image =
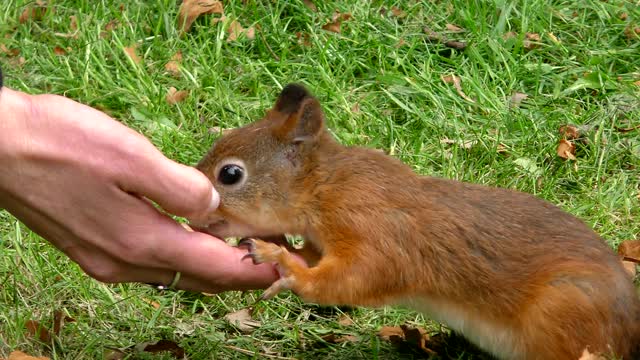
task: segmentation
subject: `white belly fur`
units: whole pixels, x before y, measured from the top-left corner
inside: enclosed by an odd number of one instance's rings
[[[400,305],[406,306],[423,313],[431,319],[444,324],[484,350],[502,359],[517,359],[522,358],[524,350],[518,340],[519,336],[513,330],[492,322],[478,313],[473,313],[454,303],[441,300],[427,299],[422,298],[399,302]]]

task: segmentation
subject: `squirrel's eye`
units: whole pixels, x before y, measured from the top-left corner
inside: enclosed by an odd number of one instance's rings
[[[233,164],[229,164],[222,167],[219,172],[218,177],[219,182],[225,185],[232,185],[237,183],[243,179],[244,173],[244,169],[237,165]]]

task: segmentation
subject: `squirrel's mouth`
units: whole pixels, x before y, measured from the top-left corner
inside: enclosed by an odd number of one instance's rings
[[[226,234],[225,233],[224,229],[228,227],[228,223],[225,219],[221,219],[211,223],[204,223],[190,222],[190,226],[195,230],[201,232],[206,233],[220,239],[224,240]]]

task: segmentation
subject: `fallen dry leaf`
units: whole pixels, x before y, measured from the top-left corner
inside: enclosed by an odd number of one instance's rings
[[[224,12],[222,2],[211,0],[184,0],[180,7],[178,17],[178,27],[185,33],[189,31],[194,21],[200,16],[206,14],[223,14]]]
[[[351,112],[354,113],[360,113],[360,105],[359,103],[355,103],[351,108]]]
[[[125,352],[118,349],[107,349],[103,354],[103,360],[123,360],[126,356],[127,355]]]
[[[455,41],[447,40],[445,36],[441,35],[427,27],[423,27],[423,32],[427,35],[427,39],[432,42],[436,42],[441,43],[446,46],[452,48],[459,50],[463,50],[467,47],[467,43],[459,41]]]
[[[156,354],[165,352],[169,352],[174,358],[179,359],[183,359],[185,355],[185,351],[178,344],[173,341],[169,340],[160,340],[156,342],[147,342],[139,344],[134,347],[136,351],[149,353]]]
[[[67,50],[59,46],[55,46],[53,50],[54,54],[59,55],[57,56],[62,56],[67,54]]]
[[[31,4],[25,7],[19,18],[19,22],[22,24],[30,20],[38,21],[43,18],[47,10],[47,3],[42,0],[36,0],[34,4]]]
[[[137,51],[137,43],[123,49],[126,55],[136,64],[141,64],[142,60],[137,54],[136,49]]]
[[[307,47],[309,47],[312,45],[310,40],[310,36],[309,33],[296,32],[296,36],[298,40],[298,44],[303,45]]]
[[[255,31],[254,27],[250,27],[245,31],[245,35],[249,40],[253,40],[255,37]]]
[[[65,323],[74,322],[75,322],[75,319],[65,315],[61,310],[58,310],[54,311],[54,317],[53,334],[57,336],[60,332],[62,328]]]
[[[339,318],[338,323],[342,326],[350,326],[354,324],[354,322],[351,317],[346,314],[342,314]]]
[[[580,137],[580,133],[579,128],[573,125],[563,125],[559,127],[559,132],[562,137],[567,140],[572,140],[577,139]]]
[[[517,33],[511,31],[506,33],[502,36],[503,40],[506,40],[517,37]]]
[[[620,132],[624,133],[632,131],[638,129],[640,129],[640,124],[637,125],[628,127],[615,127],[618,132]]]
[[[385,340],[389,341],[395,344],[398,344],[403,342],[407,342],[417,346],[421,350],[432,355],[433,351],[428,348],[428,344],[430,337],[424,328],[417,327],[411,327],[404,324],[399,327],[391,327],[385,326],[378,332],[378,336]]]
[[[475,100],[472,99],[465,94],[462,89],[461,84],[461,78],[455,75],[445,75],[447,76],[442,76],[442,80],[446,83],[448,84],[452,83],[454,86],[457,92],[461,97],[470,102],[475,103]]]
[[[230,24],[227,30],[228,33],[227,42],[236,41],[240,35],[243,34],[250,40],[254,39],[255,35],[255,31],[253,27],[247,29],[243,28],[241,24],[237,20],[233,20]]]
[[[624,12],[622,13],[621,13],[619,17],[621,21],[622,20],[627,20],[628,16],[629,15],[625,12]]]
[[[14,351],[10,353],[8,358],[6,359],[9,360],[50,360],[50,358],[46,357],[39,357],[31,356],[21,351]]]
[[[389,341],[393,338],[396,337],[402,338],[404,337],[404,333],[402,329],[400,327],[396,326],[384,326],[378,331],[378,336],[384,340]]]
[[[332,21],[322,26],[322,29],[328,31],[336,33],[341,33],[341,25],[343,21],[347,21],[348,20],[352,17],[350,13],[344,13],[344,14],[337,11],[333,14],[332,19]]]
[[[27,331],[28,336],[37,338],[40,341],[44,343],[50,343],[52,338],[51,334],[47,328],[42,325],[37,321],[33,320],[29,320],[25,323],[25,327]]]
[[[173,76],[179,76],[180,74],[180,65],[182,61],[183,57],[181,51],[177,51],[172,57],[170,61],[165,64],[165,70],[171,74]]]
[[[335,344],[347,342],[357,342],[358,340],[357,336],[351,335],[339,335],[332,332],[321,337],[323,340],[329,343]]]
[[[531,50],[538,47],[541,39],[539,34],[535,33],[526,33],[525,35],[525,39],[523,42],[523,47],[528,50]]]
[[[308,8],[314,12],[317,12],[317,8],[313,1],[309,0],[303,0],[304,5]]]
[[[557,147],[557,155],[562,158],[565,159],[572,160],[576,160],[575,153],[575,146],[572,142],[565,139],[560,139],[560,140]]]
[[[261,323],[258,321],[253,319],[251,315],[251,308],[246,308],[235,312],[230,313],[224,316],[224,319],[239,330],[244,333],[248,333],[253,332],[257,328],[261,326]]]
[[[460,32],[464,32],[465,30],[460,27],[456,25],[447,23],[445,26],[445,27],[448,31],[457,33]]]
[[[636,38],[640,36],[640,27],[638,26],[634,26],[630,24],[624,29],[624,33],[627,38],[627,39],[631,40]]]
[[[640,263],[640,240],[628,240],[621,243],[618,248],[618,253],[624,260],[629,261]]]
[[[70,28],[72,31],[76,31],[78,28],[77,21],[77,17],[74,15],[73,15],[69,17],[70,21]]]
[[[514,92],[510,100],[510,106],[514,108],[519,107],[522,102],[523,101],[528,98],[528,95],[524,93]]]
[[[399,8],[395,6],[392,6],[391,9],[392,15],[398,18],[403,18],[407,16],[406,12]]]
[[[141,300],[147,304],[151,306],[156,309],[159,309],[161,305],[156,301],[146,298],[143,297]]]
[[[20,53],[20,49],[16,48],[12,49],[8,49],[5,44],[0,44],[0,51],[10,57],[14,57],[19,55]]]
[[[174,105],[180,102],[181,102],[188,96],[189,92],[186,90],[182,90],[178,91],[175,87],[170,87],[167,94],[165,98],[166,100],[170,105]]]
[[[467,150],[472,148],[473,146],[477,144],[477,141],[473,140],[453,140],[451,139],[445,138],[440,140],[441,145],[442,144],[455,144],[459,145],[460,148],[467,149]]]

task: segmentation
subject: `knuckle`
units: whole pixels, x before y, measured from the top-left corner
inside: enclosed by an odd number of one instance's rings
[[[104,263],[100,264],[91,264],[91,266],[83,269],[88,275],[97,280],[101,282],[108,283],[115,283],[121,280],[122,276],[122,272],[119,267],[112,263]]]

